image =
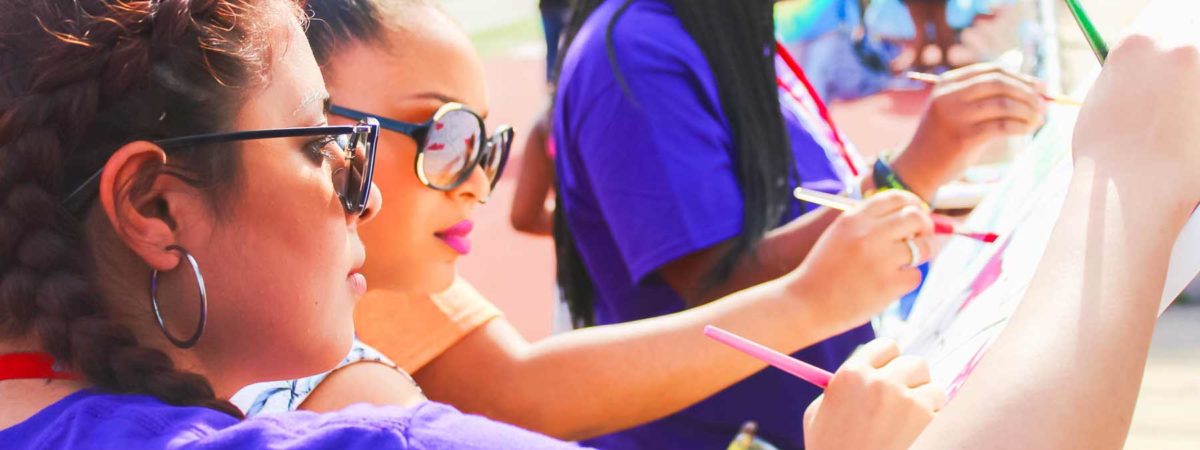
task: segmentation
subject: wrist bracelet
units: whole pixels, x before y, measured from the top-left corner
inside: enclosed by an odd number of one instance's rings
[[[872,178],[875,184],[875,190],[880,191],[892,189],[898,189],[908,191],[912,190],[902,181],[893,170],[889,164],[881,157],[875,161],[873,168]]]

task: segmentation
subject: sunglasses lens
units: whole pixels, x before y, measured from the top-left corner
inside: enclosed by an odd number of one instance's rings
[[[432,124],[424,144],[422,169],[430,184],[437,188],[448,189],[457,185],[468,176],[476,161],[483,145],[481,138],[482,126],[477,116],[465,110],[450,110]]]
[[[369,134],[365,133],[338,135],[330,145],[336,145],[338,154],[347,159],[343,159],[343,166],[334,171],[333,178],[334,186],[338,190],[346,209],[352,213],[358,213],[365,207],[371,164],[374,154]]]
[[[508,127],[503,127],[489,140],[489,147],[482,160],[481,165],[484,169],[491,186],[494,187],[504,168],[513,139],[513,130]]]

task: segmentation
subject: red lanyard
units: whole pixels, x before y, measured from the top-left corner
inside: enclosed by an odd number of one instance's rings
[[[826,106],[813,87],[798,63],[781,43],[776,42],[776,49],[778,54],[793,73],[804,86],[816,107],[821,118],[829,128],[839,153],[848,167],[852,175],[857,177],[859,173],[848,152],[845,144]],[[793,91],[791,87],[781,78],[776,76],[777,84],[787,92],[800,106],[805,104],[804,100]]]
[[[6,380],[29,379],[78,379],[75,374],[55,369],[54,360],[48,353],[31,353],[14,353],[0,355],[0,381]]]

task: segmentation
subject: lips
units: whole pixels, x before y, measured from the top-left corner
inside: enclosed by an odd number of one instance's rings
[[[468,220],[464,220],[452,226],[434,234],[441,240],[452,249],[461,255],[465,255],[469,253],[471,248],[471,244],[468,236],[473,228],[473,223]]]

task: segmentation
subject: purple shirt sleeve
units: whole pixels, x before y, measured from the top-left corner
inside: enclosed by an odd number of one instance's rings
[[[730,128],[722,113],[715,82],[699,48],[683,32],[673,33],[623,33],[613,43],[616,64],[628,84],[628,91],[622,90],[612,69],[601,67],[588,71],[588,82],[602,90],[579,96],[568,117],[579,164],[589,180],[597,207],[609,229],[634,282],[639,282],[670,261],[734,237],[741,229],[742,203],[734,167]],[[637,15],[622,20],[621,27],[639,28]],[[664,26],[657,22],[644,25],[656,28]]]

